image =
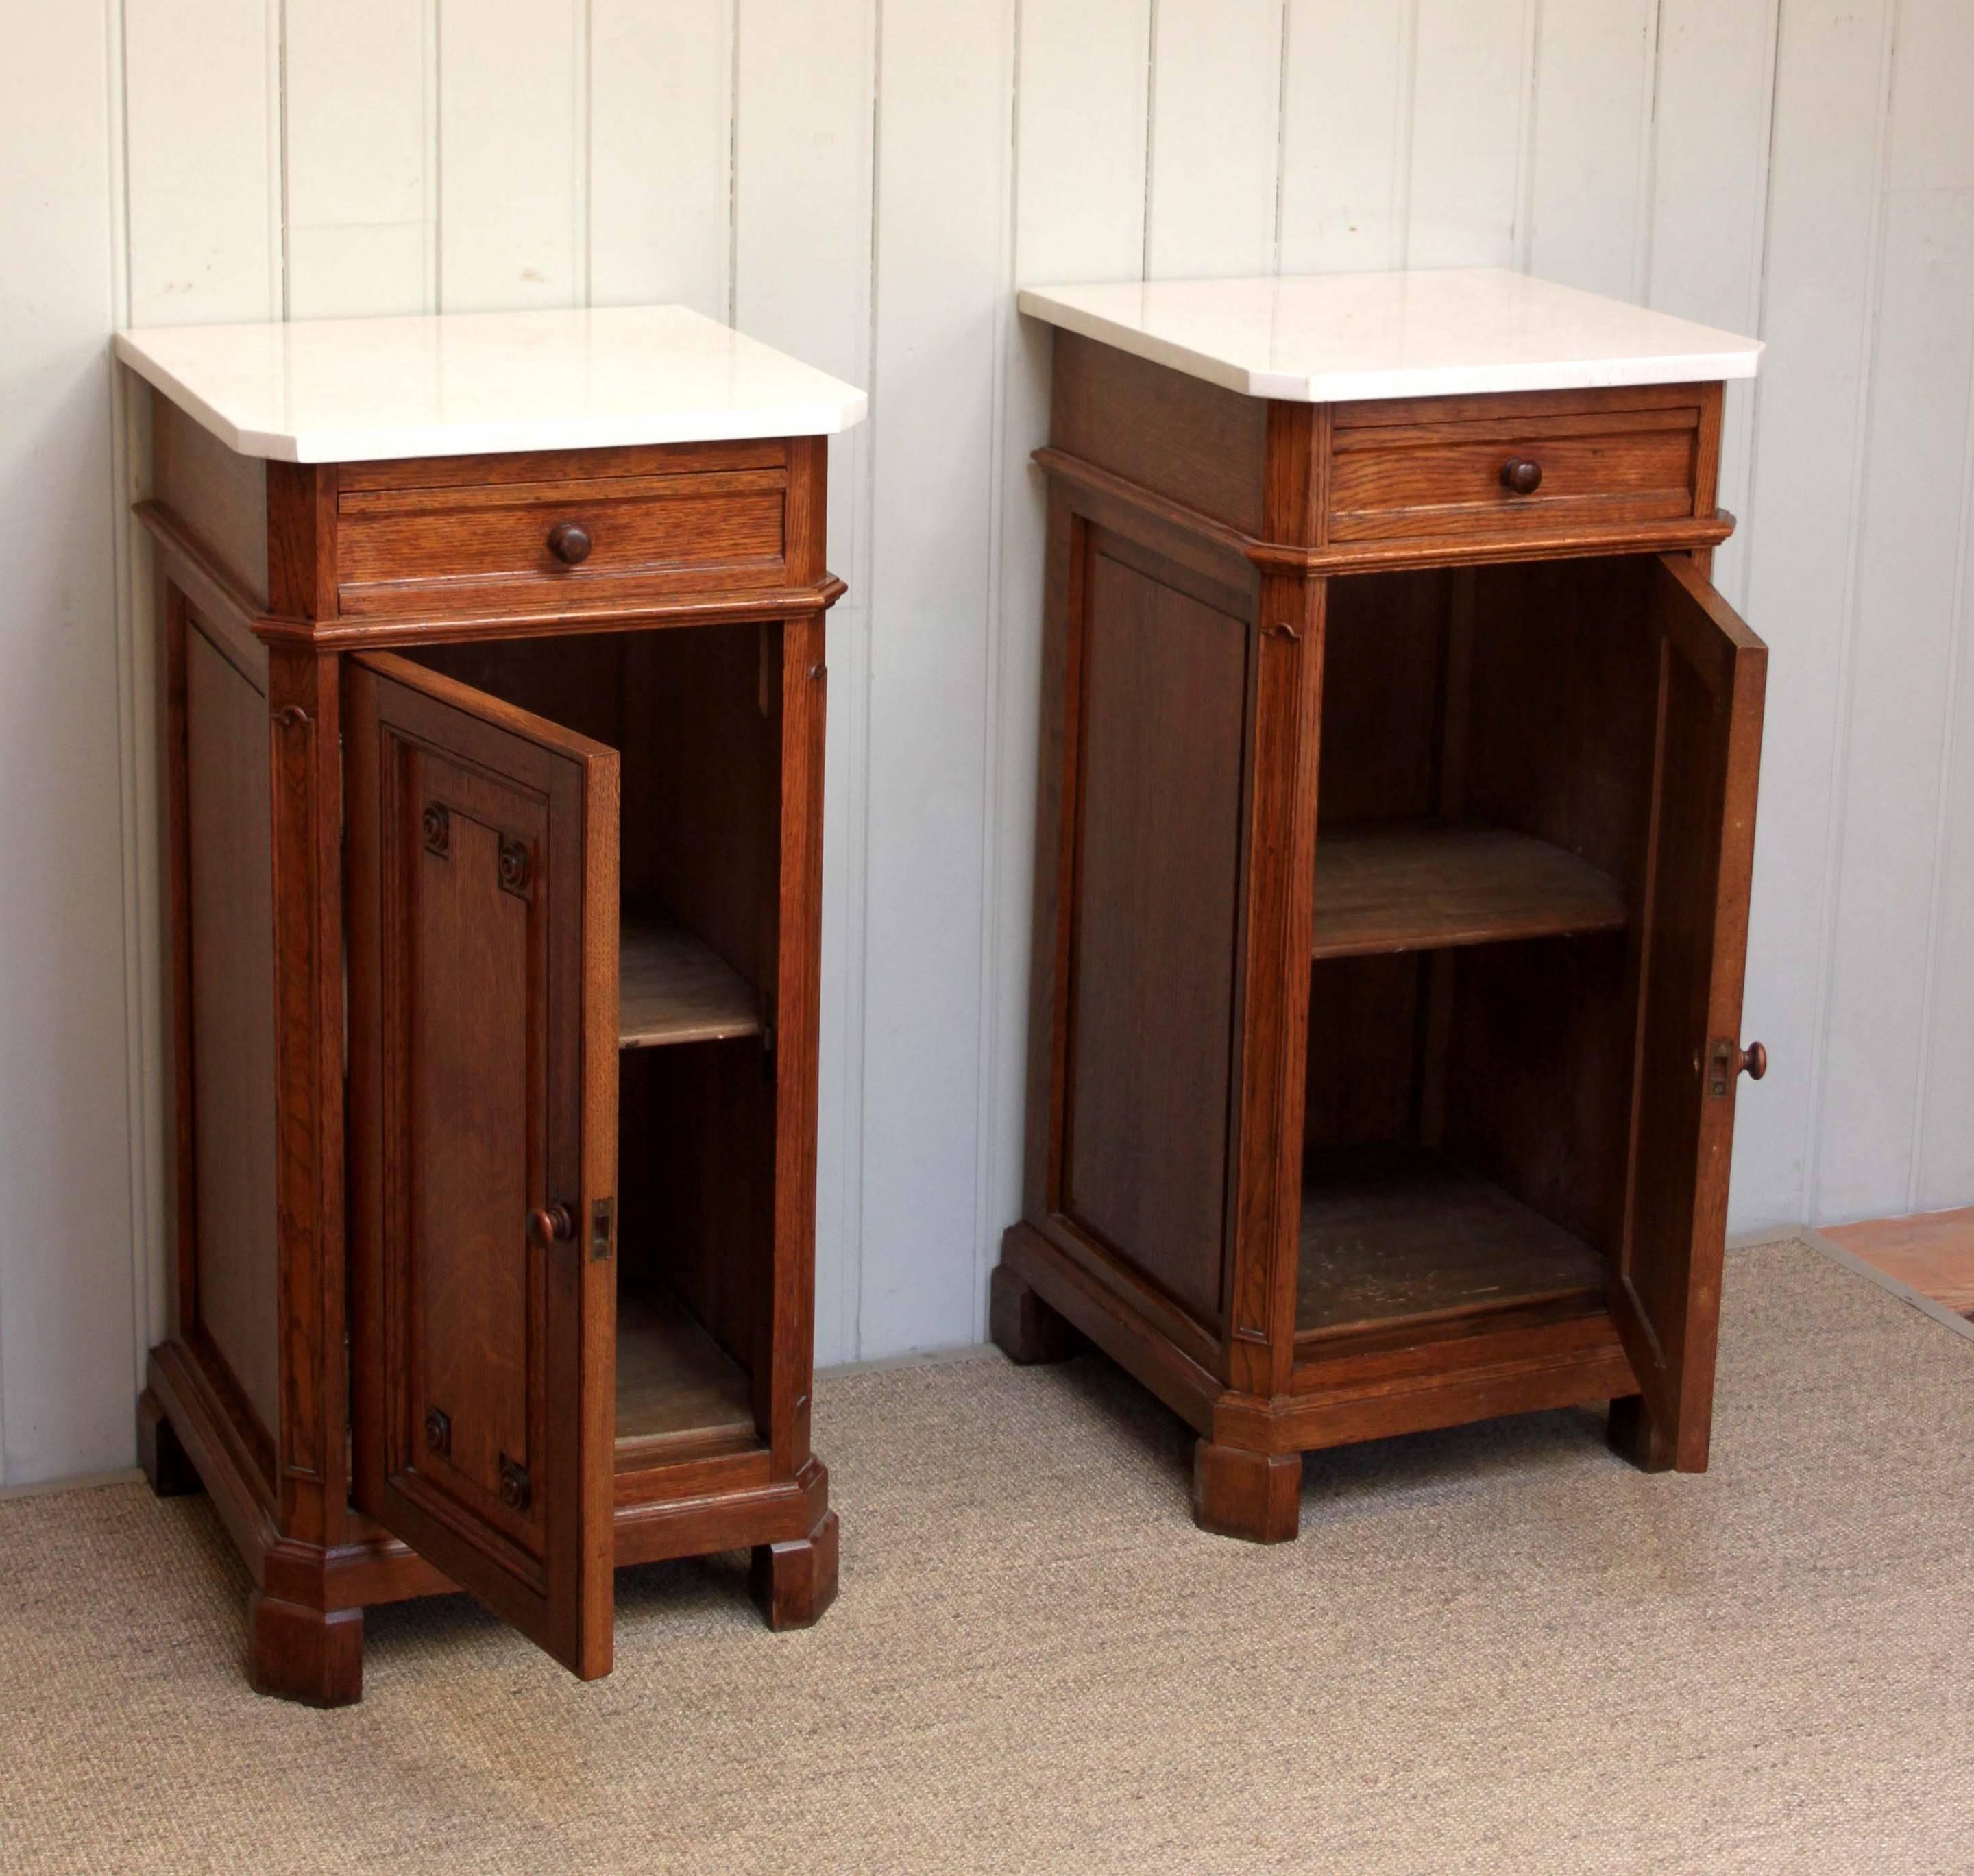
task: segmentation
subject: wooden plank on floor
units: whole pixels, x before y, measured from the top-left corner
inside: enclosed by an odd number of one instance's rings
[[[1873,1267],[1964,1317],[1974,1318],[1974,1207],[1824,1228],[1822,1235]]]

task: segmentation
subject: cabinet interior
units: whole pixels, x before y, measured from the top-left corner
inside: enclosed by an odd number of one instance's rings
[[[1650,560],[1628,557],[1368,575],[1332,580],[1327,608],[1297,1325],[1300,1343],[1413,1323],[1497,1318],[1507,1310],[1567,1314],[1600,1307],[1624,1215],[1638,1025],[1635,935],[1641,922],[1654,776],[1658,651],[1646,614]]]
[[[619,1471],[747,1448],[763,1441],[771,1323],[776,1122],[771,1015],[778,955],[780,792],[779,627],[700,627],[420,648],[414,661],[617,749],[621,776],[616,1439]]]

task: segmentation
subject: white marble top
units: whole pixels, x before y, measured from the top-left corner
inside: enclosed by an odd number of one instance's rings
[[[238,453],[282,461],[317,462],[836,433],[861,421],[867,409],[864,392],[680,306],[479,313],[150,329],[118,333],[116,355]]]
[[[1018,303],[1022,313],[1250,396],[1311,402],[1715,380],[1754,376],[1762,343],[1511,271],[1492,268],[1045,287],[1022,289]]]

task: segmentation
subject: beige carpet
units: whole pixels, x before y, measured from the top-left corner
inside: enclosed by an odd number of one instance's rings
[[[0,1868],[8,1871],[1940,1871],[1974,1869],[1974,1684],[1967,1619],[1974,1576],[1974,1345],[1809,1248],[1789,1244],[1731,1256],[1714,1471],[1702,1478],[1644,1478],[1605,1454],[1594,1417],[1551,1415],[1335,1454],[1309,1463],[1299,1544],[1259,1550],[1196,1533],[1185,1506],[1186,1439],[1178,1424],[1096,1359],[1024,1373],[993,1356],[826,1381],[815,1418],[844,1519],[843,1598],[817,1631],[776,1638],[757,1625],[737,1559],[620,1576],[616,1674],[584,1687],[459,1599],[372,1612],[364,1704],[327,1715],[255,1698],[238,1669],[244,1578],[202,1499],[159,1503],[133,1484],[0,1504]]]

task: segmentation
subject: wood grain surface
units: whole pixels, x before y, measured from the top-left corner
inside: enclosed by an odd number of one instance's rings
[[[1562,848],[1510,830],[1472,823],[1402,822],[1345,825],[1320,831],[1317,854],[1313,956],[1320,959],[1438,949],[1530,937],[1622,929],[1628,915],[1625,895],[1618,881]]]

